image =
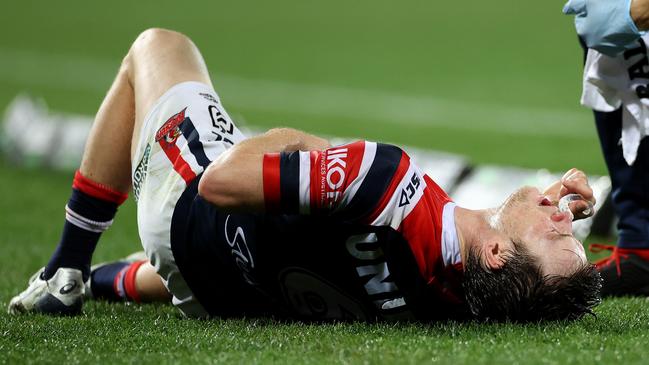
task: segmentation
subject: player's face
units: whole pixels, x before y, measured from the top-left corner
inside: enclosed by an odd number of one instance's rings
[[[542,195],[538,189],[530,187],[523,187],[512,194],[497,210],[492,221],[492,226],[500,231],[512,241],[522,243],[534,257],[538,257],[544,274],[567,275],[579,266],[587,261],[582,243],[572,235],[572,218],[570,214],[560,212],[556,206],[552,205],[549,199]]]

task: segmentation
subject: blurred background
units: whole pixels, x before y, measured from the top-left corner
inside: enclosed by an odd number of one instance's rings
[[[5,3],[0,19],[0,111],[20,92],[43,98],[50,109],[91,115],[95,112],[129,46],[140,31],[153,26],[175,29],[189,35],[202,51],[223,102],[238,123],[265,128],[280,125],[296,127],[315,132],[388,141],[462,154],[475,163],[496,163],[561,171],[575,165],[591,173],[606,174],[589,111],[579,106],[582,56],[570,18],[561,14],[561,1],[541,2],[505,0],[456,2],[360,0],[356,1],[171,1],[49,2],[25,0]]]
[[[582,56],[571,18],[561,14],[562,1],[539,2],[506,0],[450,2],[416,0],[298,1],[121,1],[99,2],[79,1],[51,2],[23,0],[7,2],[0,13],[0,111],[5,110],[1,139],[6,151],[0,161],[0,188],[3,196],[4,228],[19,233],[22,241],[31,241],[24,228],[40,217],[58,217],[32,238],[39,242],[56,240],[62,219],[62,206],[67,198],[72,170],[25,169],[24,165],[42,167],[39,163],[15,165],[15,153],[7,147],[7,137],[13,133],[33,142],[46,133],[43,128],[26,128],[24,109],[7,110],[17,95],[30,96],[28,107],[44,113],[56,113],[86,123],[97,109],[133,39],[147,27],[163,27],[183,32],[194,40],[206,59],[215,87],[229,113],[239,125],[258,130],[278,126],[294,127],[318,134],[377,140],[450,154],[428,168],[447,171],[450,162],[456,178],[463,173],[461,166],[497,166],[515,170],[504,173],[499,169],[473,170],[478,177],[451,195],[460,203],[483,202],[478,198],[495,190],[494,197],[510,191],[510,186],[531,180],[542,181],[575,166],[593,175],[607,175],[590,111],[580,106]],[[123,233],[118,228],[106,239],[137,241],[134,221],[128,217]],[[74,131],[58,124],[57,142],[66,146],[65,136]],[[547,169],[539,179],[537,169]],[[121,210],[133,210],[132,202]],[[31,209],[15,209],[19,204]]]

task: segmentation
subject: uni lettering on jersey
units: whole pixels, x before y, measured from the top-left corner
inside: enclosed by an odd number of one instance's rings
[[[346,246],[348,253],[356,260],[355,269],[360,281],[364,282],[363,287],[366,293],[371,299],[379,315],[384,318],[391,319],[408,317],[412,315],[407,307],[405,298],[392,278],[377,236],[375,233],[368,233],[349,237],[346,242]]]

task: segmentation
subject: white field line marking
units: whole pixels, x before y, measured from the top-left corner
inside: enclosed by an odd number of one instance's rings
[[[469,102],[425,96],[418,96],[375,90],[246,78],[220,74],[216,71],[213,75],[215,87],[227,105],[244,110],[276,112],[319,117],[352,119],[372,123],[389,124],[415,128],[428,126],[456,130],[495,132],[517,136],[563,136],[575,139],[591,139],[594,135],[589,113],[585,110],[580,111],[527,107],[498,104]],[[0,80],[31,86],[43,86],[99,93],[105,93],[119,65],[115,62],[67,54],[0,48]]]

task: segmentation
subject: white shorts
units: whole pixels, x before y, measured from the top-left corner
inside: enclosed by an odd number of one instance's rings
[[[133,194],[137,202],[137,216],[139,233],[145,252],[173,297],[172,301],[186,316],[203,317],[208,314],[202,306],[195,298],[179,271],[172,253],[170,239],[171,219],[177,202],[187,185],[193,178],[202,173],[209,163],[233,145],[245,139],[222,106],[216,93],[210,86],[197,82],[183,82],[172,87],[158,99],[144,120],[132,161]]]

